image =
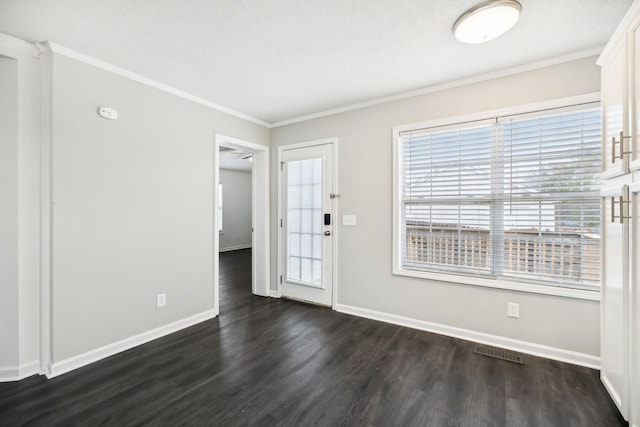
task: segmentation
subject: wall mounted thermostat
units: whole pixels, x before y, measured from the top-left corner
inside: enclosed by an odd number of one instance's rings
[[[112,108],[108,107],[99,107],[98,114],[103,118],[111,120],[115,120],[118,118],[118,114],[116,110]]]

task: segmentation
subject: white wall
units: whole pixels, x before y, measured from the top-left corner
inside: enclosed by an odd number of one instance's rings
[[[39,278],[40,270],[39,257],[40,193],[39,100],[40,69],[37,58],[38,53],[34,46],[0,34],[0,380],[15,380],[39,372]]]
[[[19,278],[18,229],[18,181],[17,90],[17,60],[0,56],[0,369],[6,369],[19,365],[19,333],[18,329],[19,309],[19,289],[18,282]]]
[[[600,91],[599,69],[595,64],[596,57],[566,63],[348,112],[272,129],[272,182],[277,182],[277,146],[329,137],[339,137],[338,161],[339,189],[338,214],[357,214],[358,227],[338,227],[338,304],[376,311],[426,322],[543,345],[594,356],[599,354],[599,302],[423,280],[392,275],[392,190],[392,126],[503,108]],[[507,301],[520,303],[521,319],[508,319],[505,314]],[[277,205],[275,187],[272,191],[272,216],[276,219]],[[278,232],[276,221],[272,221],[272,235]],[[271,272],[277,271],[274,257]],[[275,272],[271,281],[275,288]],[[271,249],[276,253],[275,243]]]
[[[19,169],[18,173],[19,187],[18,205],[19,209],[19,265],[20,283],[19,290],[20,371],[19,377],[31,375],[39,371],[40,331],[40,233],[41,209],[40,190],[41,186],[40,105],[40,65],[36,57],[24,57],[18,61],[18,136],[19,140],[18,155]]]
[[[251,247],[252,243],[251,218],[251,180],[252,176],[250,172],[246,172],[226,169],[220,169],[220,182],[223,187],[223,229],[219,237],[219,250],[224,251],[247,248]]]
[[[113,343],[213,309],[213,234],[215,229],[214,172],[214,136],[217,132],[265,145],[269,145],[269,129],[210,109],[70,58],[53,53],[52,121],[53,139],[53,223],[52,348],[54,364]],[[111,106],[119,111],[118,121],[104,120],[97,115],[98,106]],[[157,293],[167,293],[167,307],[156,309]]]

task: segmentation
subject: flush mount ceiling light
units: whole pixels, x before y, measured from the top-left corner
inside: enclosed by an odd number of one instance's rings
[[[520,4],[514,0],[490,0],[475,6],[468,10],[458,18],[453,27],[453,31],[456,38],[460,41],[466,43],[481,43],[494,39],[507,31],[514,26],[518,19],[522,8]]]

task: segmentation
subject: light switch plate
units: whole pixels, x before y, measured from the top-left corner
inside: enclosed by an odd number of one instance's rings
[[[356,226],[357,224],[356,215],[342,215],[342,225],[345,226]]]

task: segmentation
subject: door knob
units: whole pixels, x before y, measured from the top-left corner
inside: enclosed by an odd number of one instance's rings
[[[329,236],[331,235],[331,231],[327,231],[329,230],[325,231],[324,230],[324,234],[325,236]]]

